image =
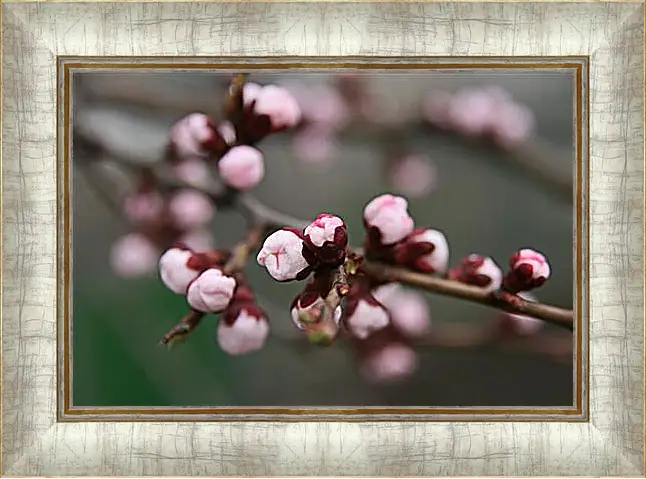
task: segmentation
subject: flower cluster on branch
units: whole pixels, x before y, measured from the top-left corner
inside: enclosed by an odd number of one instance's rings
[[[522,249],[511,256],[508,271],[504,274],[492,258],[470,255],[449,271],[449,246],[445,235],[439,230],[428,228],[416,228],[405,198],[387,194],[375,198],[366,205],[363,216],[366,236],[362,253],[349,250],[347,228],[342,218],[326,213],[322,214],[302,230],[283,228],[267,237],[256,259],[276,281],[308,281],[303,290],[291,304],[292,321],[313,343],[329,345],[340,337],[346,337],[354,347],[371,376],[383,381],[397,380],[410,374],[417,364],[414,344],[430,331],[430,316],[424,301],[402,287],[400,282],[375,273],[375,267],[364,267],[374,261],[427,276],[436,275],[444,281],[468,285],[478,290],[482,298],[505,302],[512,308],[515,301],[522,300],[516,295],[540,287],[550,277],[550,267],[544,255],[530,249]],[[527,321],[522,315],[508,316],[503,324],[519,323],[518,332],[527,331],[522,325]]]
[[[287,308],[294,326],[316,345],[331,345],[340,338],[353,348],[367,377],[387,383],[410,376],[417,364],[416,347],[432,334],[431,315],[425,299],[414,288],[486,305],[505,312],[499,328],[516,335],[530,335],[546,322],[573,329],[573,312],[540,303],[529,293],[542,285],[550,278],[551,268],[545,255],[527,247],[511,253],[506,272],[490,257],[473,253],[451,266],[449,243],[441,229],[416,226],[404,197],[387,193],[374,197],[363,209],[364,236],[361,249],[351,247],[346,221],[332,213],[321,213],[312,222],[297,220],[267,207],[247,193],[264,179],[266,164],[259,143],[269,135],[304,127],[322,129],[349,116],[332,108],[317,115],[311,105],[306,116],[294,95],[284,87],[246,82],[246,75],[234,75],[228,94],[224,120],[219,122],[199,111],[184,116],[171,127],[164,167],[171,172],[171,179],[149,168],[140,169],[137,189],[123,201],[123,213],[135,231],[116,244],[113,253],[114,268],[126,277],[139,274],[156,262],[162,282],[172,293],[186,297],[187,315],[161,339],[165,345],[187,337],[207,315],[220,315],[216,335],[220,348],[230,355],[250,354],[262,348],[270,334],[270,320],[255,299],[252,286],[242,271],[252,255],[276,282],[303,281],[304,287]],[[203,232],[216,216],[218,208],[238,208],[249,220],[249,236],[232,250],[215,248]],[[469,98],[471,103],[485,100]]]

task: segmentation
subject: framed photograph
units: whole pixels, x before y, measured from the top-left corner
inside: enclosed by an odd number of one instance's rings
[[[644,474],[643,101],[644,8],[642,3],[586,4],[319,3],[3,4],[3,162],[2,475],[357,475],[584,475],[640,475]]]

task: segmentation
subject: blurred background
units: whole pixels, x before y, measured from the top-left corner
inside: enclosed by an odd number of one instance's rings
[[[490,255],[505,269],[510,255],[521,247],[531,247],[548,255],[553,277],[535,293],[540,301],[566,308],[573,308],[573,211],[572,196],[574,140],[572,74],[554,71],[473,71],[453,72],[315,73],[251,74],[249,81],[287,85],[303,103],[325,98],[324,105],[337,100],[322,93],[336,87],[346,103],[346,126],[325,135],[303,130],[272,135],[258,144],[266,159],[266,177],[253,194],[276,209],[307,220],[322,212],[332,212],[346,219],[353,245],[363,240],[362,211],[367,202],[384,191],[407,195],[415,222],[442,230],[449,240],[452,265],[471,252]],[[109,167],[88,176],[82,167],[96,151],[74,147],[73,164],[73,405],[78,406],[565,406],[573,405],[574,372],[570,346],[566,356],[550,354],[550,341],[571,342],[572,334],[547,325],[537,334],[533,345],[525,337],[518,347],[440,345],[419,347],[420,366],[409,380],[393,385],[374,385],[359,374],[355,356],[342,342],[325,349],[309,345],[293,326],[288,307],[303,284],[277,284],[252,260],[246,271],[261,304],[269,315],[272,333],[264,349],[249,356],[230,357],[219,350],[214,338],[218,318],[209,315],[184,344],[168,351],[157,342],[187,311],[185,299],[168,292],[154,273],[137,279],[117,276],[110,264],[112,246],[131,230],[106,199],[106,194],[130,187],[129,179]],[[76,73],[73,96],[75,146],[81,137],[100,146],[114,160],[150,165],[164,156],[170,126],[182,116],[199,110],[220,120],[230,75],[205,72],[134,72]],[[524,109],[509,127],[517,133],[515,143],[496,144],[453,128],[442,128],[431,107],[443,95],[486,89],[505,94]],[[460,325],[477,330],[497,324],[502,313],[463,301],[426,294],[433,326]],[[211,230],[217,246],[232,246],[244,236],[245,221],[234,211],[218,211]],[[397,171],[394,159],[414,156],[431,166]],[[468,119],[478,114],[478,102],[472,98],[460,109]],[[353,105],[357,97],[370,99]]]

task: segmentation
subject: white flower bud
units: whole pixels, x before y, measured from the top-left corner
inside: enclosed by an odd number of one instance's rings
[[[159,269],[162,282],[172,291],[177,294],[186,294],[189,285],[194,279],[198,277],[199,272],[188,267],[188,262],[193,254],[191,251],[178,248],[171,248],[162,255],[159,261]]]

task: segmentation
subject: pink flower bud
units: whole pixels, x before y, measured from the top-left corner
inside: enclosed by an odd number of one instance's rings
[[[229,304],[233,295],[236,285],[235,279],[224,275],[220,269],[212,268],[205,271],[196,278],[190,285],[188,289],[187,298],[188,302],[193,309],[206,313],[217,313],[223,311]]]
[[[409,338],[419,338],[423,337],[429,333],[431,324],[431,319],[429,307],[425,298],[421,295],[415,292],[403,288],[396,283],[391,283],[379,287],[373,290],[372,294],[390,313],[392,324],[398,332]]]
[[[243,102],[245,106],[252,104],[257,98],[263,88],[262,86],[256,83],[252,82],[246,82],[243,87]]]
[[[332,162],[333,158],[337,151],[338,145],[330,130],[321,128],[314,126],[310,126],[300,131],[298,131],[293,138],[292,143],[294,154],[298,160],[305,164],[312,165],[327,165]]]
[[[124,212],[127,218],[132,222],[136,224],[143,224],[156,221],[164,212],[165,202],[163,197],[156,191],[150,192],[136,193],[126,198],[124,204]]]
[[[209,185],[211,178],[211,172],[205,161],[196,157],[179,160],[173,167],[173,173],[179,180],[184,182],[191,186],[198,188],[204,188]]]
[[[363,358],[360,370],[361,375],[368,381],[376,383],[391,384],[399,382],[408,378],[414,373],[418,365],[418,357],[414,350],[404,344],[398,343],[389,343],[371,352]]]
[[[527,336],[535,334],[544,326],[544,321],[528,316],[503,312],[502,325],[503,329],[519,336]],[[534,302],[538,301],[536,297],[530,293],[525,292],[521,292],[516,295],[527,301]]]
[[[311,250],[318,261],[323,264],[338,265],[343,263],[347,251],[348,239],[347,229],[345,223],[338,217],[328,214],[322,214],[317,217],[315,221],[306,227],[304,231],[304,237],[305,245]]]
[[[468,89],[458,93],[453,99],[449,107],[449,116],[451,123],[455,129],[464,134],[474,136],[479,136],[485,134],[489,129],[492,124],[497,106],[497,98],[487,91],[478,89]]]
[[[248,354],[260,350],[264,345],[269,333],[269,325],[267,320],[261,310],[251,303],[235,309],[237,314],[225,314],[218,324],[217,335],[217,340],[219,345],[223,351],[230,355],[239,355]]]
[[[205,195],[196,191],[187,189],[179,192],[172,197],[169,204],[169,213],[171,218],[176,226],[183,230],[187,230],[200,227],[210,222],[213,218],[215,211],[214,205],[209,198]]]
[[[388,306],[394,299],[401,290],[402,288],[399,283],[392,282],[381,285],[372,290],[372,294],[377,301],[379,301],[382,305],[388,309]]]
[[[390,179],[394,188],[411,198],[420,197],[427,195],[433,191],[437,184],[437,171],[435,167],[428,158],[421,155],[411,155],[400,160],[393,166],[390,172]]]
[[[371,334],[384,328],[390,323],[390,317],[386,309],[371,295],[365,294],[358,298],[348,298],[348,303],[346,311],[346,324],[353,335],[357,338],[361,340],[368,338]]]
[[[301,111],[299,106],[292,94],[287,89],[273,85],[268,85],[263,87],[261,91],[256,96],[253,110],[256,115],[265,115],[270,118],[271,126],[273,131],[278,131],[294,127],[301,121]]]
[[[449,247],[446,238],[442,232],[432,229],[418,229],[407,237],[404,241],[395,247],[395,257],[397,264],[430,274],[437,273],[445,273],[448,266],[449,254]]]
[[[511,270],[504,276],[503,283],[505,289],[510,292],[527,291],[542,286],[550,276],[551,272],[550,266],[545,256],[531,249],[523,249],[511,256],[510,263]]]
[[[366,227],[378,229],[381,239],[381,244],[386,245],[390,245],[402,240],[412,232],[414,228],[414,223],[408,212],[408,203],[404,198],[388,194],[384,194],[375,198],[367,204],[364,210],[364,220]]]
[[[260,151],[250,146],[243,145],[234,147],[230,150],[219,160],[218,165],[219,174],[228,185],[239,190],[248,190],[258,185],[262,180],[265,174],[264,161],[264,157]]]
[[[535,120],[534,115],[526,106],[511,102],[507,102],[498,107],[493,117],[491,128],[494,139],[502,146],[506,148],[512,148],[530,140],[533,134],[535,126]]]
[[[257,261],[260,265],[265,267],[270,275],[278,281],[290,281],[296,279],[302,279],[308,275],[311,269],[310,265],[304,255],[305,248],[303,239],[295,231],[288,229],[281,229],[267,237],[260,251],[257,256]]]
[[[318,85],[301,88],[290,88],[301,108],[303,116],[310,122],[320,127],[332,130],[341,130],[346,126],[350,119],[350,110],[345,100],[338,90],[327,85]]]
[[[187,247],[196,252],[205,252],[214,249],[215,244],[213,236],[210,231],[202,229],[190,231],[179,239],[179,243],[186,245]]]
[[[186,249],[176,248],[171,248],[164,253],[159,260],[159,269],[162,282],[172,291],[177,294],[186,294],[189,284],[199,275],[199,271],[190,268],[188,264],[193,255],[192,251]]]
[[[501,287],[503,275],[502,271],[492,258],[482,256],[475,254],[471,254],[464,259],[458,266],[449,272],[449,278],[463,283],[481,287],[489,291],[496,291]]]
[[[306,291],[295,298],[292,304],[290,313],[293,323],[298,329],[305,330],[310,326],[317,323],[322,319],[321,314],[322,310],[325,306],[325,300],[320,296],[314,292],[310,291]],[[338,325],[342,315],[342,309],[339,305],[334,312],[334,322]]]
[[[170,136],[170,140],[175,152],[179,158],[185,159],[191,157],[206,157],[213,148],[220,144],[222,140],[217,132],[213,122],[208,115],[201,113],[192,113],[179,120],[171,127]]]
[[[122,237],[116,241],[112,247],[110,257],[110,263],[115,273],[119,276],[127,278],[137,277],[146,275],[154,271],[157,263],[159,252],[153,243],[148,240],[145,236],[139,234],[133,233]]]

